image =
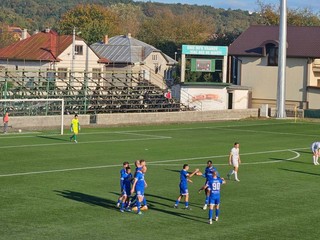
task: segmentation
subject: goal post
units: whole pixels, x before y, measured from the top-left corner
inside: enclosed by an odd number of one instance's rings
[[[60,98],[50,98],[46,99],[0,99],[0,110],[3,114],[8,111],[10,116],[55,116],[59,115],[61,117],[60,122],[60,134],[63,135],[64,131],[64,110],[65,108],[64,103],[64,99]]]

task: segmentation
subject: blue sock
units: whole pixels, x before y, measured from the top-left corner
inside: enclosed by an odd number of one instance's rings
[[[218,209],[217,208],[215,212],[216,216],[217,218],[219,215],[220,210]]]
[[[147,205],[147,202],[145,196],[143,199],[143,203],[142,201],[143,205]]]
[[[189,206],[189,202],[185,202],[185,207],[188,208]]]
[[[137,213],[139,213],[140,212],[141,204],[138,200],[137,202]]]
[[[119,200],[118,198],[117,204],[121,202],[120,198]]]
[[[180,201],[178,200],[176,200],[175,205],[178,205]]]
[[[124,203],[122,201],[121,204],[120,209],[123,210],[124,208]]]
[[[213,213],[213,209],[209,209],[209,219],[212,219]]]
[[[205,203],[207,205],[209,201],[209,196],[206,196]]]

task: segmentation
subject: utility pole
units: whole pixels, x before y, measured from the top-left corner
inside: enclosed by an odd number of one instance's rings
[[[279,37],[279,42],[278,67],[278,78],[277,99],[277,118],[286,118],[285,105],[286,96],[285,98],[286,76],[286,59],[287,37],[287,0],[279,0],[281,1],[280,10],[280,16]]]
[[[71,55],[72,53],[71,68],[71,74],[74,75],[74,70],[75,54],[75,27],[73,28],[72,43],[72,51]]]

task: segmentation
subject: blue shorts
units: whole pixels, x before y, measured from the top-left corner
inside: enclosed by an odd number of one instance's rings
[[[136,191],[137,196],[144,196],[144,188],[137,188],[135,189]]]
[[[209,201],[209,205],[219,205],[220,203],[220,197],[218,196],[214,196],[210,195]]]
[[[188,195],[188,187],[184,185],[179,185],[180,189],[180,194],[183,195]]]
[[[131,187],[125,187],[122,192],[122,195],[125,196],[131,196]]]

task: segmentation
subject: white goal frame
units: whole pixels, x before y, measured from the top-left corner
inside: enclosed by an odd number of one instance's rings
[[[0,99],[0,102],[61,102],[61,125],[60,134],[63,135],[64,129],[64,99],[60,98],[54,98],[56,99],[50,98],[46,99],[42,98],[43,99]]]

